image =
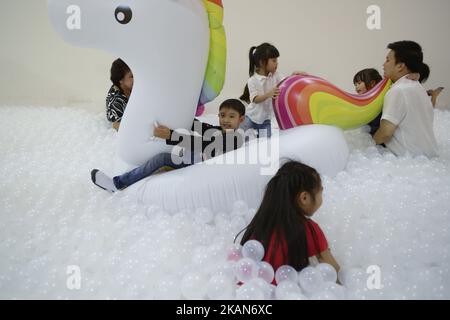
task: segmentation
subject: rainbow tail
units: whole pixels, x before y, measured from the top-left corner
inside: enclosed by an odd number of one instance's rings
[[[376,118],[382,110],[385,95],[391,86],[391,81],[386,79],[381,82],[369,92],[363,95],[355,95],[347,93],[323,79],[309,75],[299,75],[288,78],[279,85],[281,92],[280,96],[273,102],[274,111],[280,128],[284,130],[302,125],[317,124],[333,125],[345,129],[353,129],[367,124]]]
[[[225,30],[223,24],[223,7],[222,0],[203,0],[208,14],[210,27],[210,48],[208,62],[204,82],[201,93],[197,110],[197,116],[203,114],[205,104],[214,100],[220,93],[224,86],[226,67],[226,39]]]

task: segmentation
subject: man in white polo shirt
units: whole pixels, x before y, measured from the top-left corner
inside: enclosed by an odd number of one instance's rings
[[[394,83],[385,98],[382,119],[379,130],[375,134],[374,139],[377,145],[384,145],[397,156],[411,155],[412,156],[424,155],[430,158],[438,156],[438,149],[433,129],[434,113],[432,105],[426,91],[422,85],[417,81],[410,80],[405,77],[409,74],[414,73],[426,74],[429,73],[429,67],[423,63],[423,52],[420,45],[411,41],[402,41],[393,43],[388,46],[389,51],[384,66],[385,77],[390,78]]]

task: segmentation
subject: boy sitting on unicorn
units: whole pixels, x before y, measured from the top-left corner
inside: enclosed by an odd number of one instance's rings
[[[237,131],[245,118],[245,107],[240,100],[230,99],[223,102],[219,109],[219,120],[220,126],[214,126],[195,120],[192,129],[191,133],[174,131],[164,126],[157,126],[154,130],[154,137],[166,140],[167,145],[177,146],[181,147],[182,154],[166,153],[160,153],[150,159],[144,164],[125,174],[111,178],[101,171],[97,169],[92,170],[91,175],[92,182],[100,188],[112,193],[124,189],[145,178],[150,176],[159,170],[165,167],[169,167],[175,169],[180,169],[208,159],[240,148],[244,143],[245,138],[241,131]]]

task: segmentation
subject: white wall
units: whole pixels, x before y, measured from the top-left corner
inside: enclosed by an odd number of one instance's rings
[[[2,4],[0,12],[0,39],[1,43],[0,56],[0,105],[24,105],[81,106],[97,110],[104,110],[105,106],[104,100],[110,85],[108,72],[113,58],[110,54],[89,49],[77,48],[65,43],[53,30],[47,15],[46,0],[0,0]]]
[[[281,53],[280,70],[286,74],[294,70],[303,70],[327,79],[343,89],[353,92],[352,77],[358,70],[368,67],[376,67],[381,73],[388,43],[399,40],[415,40],[424,47],[426,61],[433,71],[426,87],[446,86],[446,90],[439,100],[441,105],[450,106],[450,46],[447,33],[450,29],[450,0],[314,0],[223,0],[225,9],[225,24],[228,40],[228,64],[226,84],[221,96],[207,108],[209,112],[215,112],[220,101],[226,98],[239,96],[248,77],[248,51],[251,46],[267,41],[277,46]],[[2,4],[0,15],[0,105],[76,105],[99,111],[104,110],[104,98],[109,85],[109,67],[114,57],[109,54],[88,49],[76,48],[64,43],[52,29],[47,18],[46,0],[0,0]],[[380,5],[382,12],[382,29],[378,31],[369,31],[366,26],[366,8],[372,4]]]

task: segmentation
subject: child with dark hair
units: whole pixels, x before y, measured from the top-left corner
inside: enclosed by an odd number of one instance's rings
[[[370,68],[372,69],[365,69],[360,71],[354,76],[353,83],[354,83],[356,92],[360,95],[362,95],[374,88],[377,84],[383,80],[382,76],[379,73],[376,69]],[[370,129],[370,134],[373,136],[380,127],[381,116],[381,112],[378,117],[369,123]]]
[[[127,64],[121,59],[117,59],[112,64],[110,72],[111,73],[110,78],[113,84],[107,95],[106,101],[107,117],[108,121],[112,122],[114,129],[118,130],[120,126],[120,123],[133,88],[133,75]]]
[[[249,103],[246,118],[241,128],[245,130],[254,129],[258,131],[258,136],[264,135],[271,137],[271,120],[273,116],[272,100],[279,96],[280,91],[277,85],[285,78],[277,71],[278,67],[278,59],[280,54],[277,48],[268,43],[264,43],[259,46],[251,48],[249,54],[249,74],[250,78],[245,89],[243,94],[240,99]],[[292,74],[301,74],[301,72],[295,72]]]
[[[360,71],[354,76],[353,83],[354,83],[356,92],[360,95],[367,93],[369,91],[374,88],[377,84],[383,80],[382,76],[379,73],[376,69],[370,68],[372,69],[365,69]]]
[[[300,271],[310,264],[309,258],[316,257],[320,262],[327,263],[335,267],[337,273],[340,267],[331,253],[326,237],[320,227],[311,218],[322,204],[322,193],[323,189],[320,176],[316,170],[299,162],[289,161],[283,165],[267,185],[262,202],[254,218],[246,229],[241,242],[243,244],[250,240],[256,240],[262,243],[265,249],[264,261],[270,263],[275,271],[282,265],[289,265]]]
[[[219,110],[219,120],[220,126],[214,126],[195,120],[193,125],[191,134],[179,133],[164,126],[159,126],[155,128],[154,133],[155,137],[166,140],[166,144],[174,146],[178,145],[182,147],[185,142],[191,149],[182,151],[188,155],[188,159],[182,155],[177,155],[170,153],[161,153],[148,160],[145,164],[133,170],[122,175],[111,178],[98,169],[92,170],[91,175],[92,182],[99,187],[109,192],[115,192],[124,189],[145,178],[150,176],[162,168],[169,167],[175,169],[180,169],[194,164],[197,162],[197,155],[202,154],[202,160],[206,160],[234,150],[240,148],[244,143],[244,136],[238,130],[245,117],[245,107],[239,100],[233,99],[229,99],[222,103]]]
[[[393,153],[398,156],[403,156],[408,154],[413,156],[424,155],[431,158],[438,155],[438,150],[433,128],[434,116],[433,107],[425,89],[419,82],[408,79],[408,75],[412,73],[419,73],[424,79],[428,77],[431,69],[423,62],[424,58],[422,48],[418,43],[411,41],[399,41],[388,45],[389,52],[384,63],[385,76],[391,79],[394,83],[385,98],[382,119],[379,129],[374,136],[375,143],[379,145],[384,144]]]

